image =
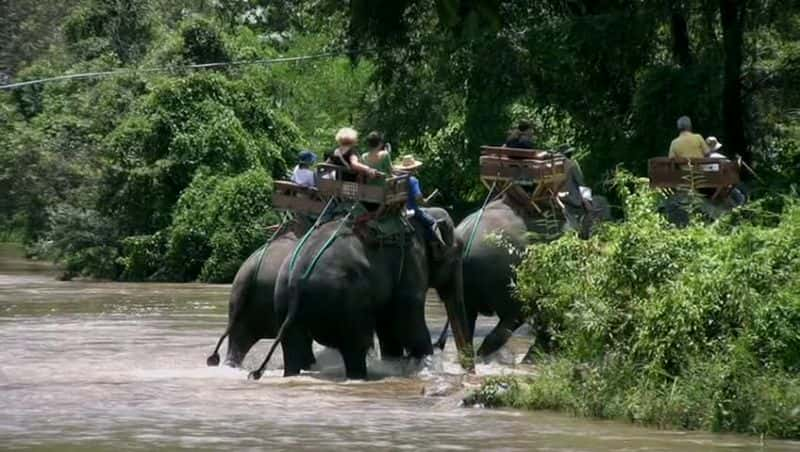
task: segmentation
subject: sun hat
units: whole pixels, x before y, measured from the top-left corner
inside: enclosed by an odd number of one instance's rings
[[[394,165],[394,169],[400,171],[409,171],[417,168],[422,166],[423,162],[416,160],[412,154],[407,154],[402,157],[400,164]]]
[[[717,138],[713,136],[709,136],[706,141],[710,148],[711,152],[717,151],[723,147],[722,143],[719,142]]]
[[[298,155],[298,162],[309,165],[314,163],[317,158],[316,154],[309,150],[301,150]]]

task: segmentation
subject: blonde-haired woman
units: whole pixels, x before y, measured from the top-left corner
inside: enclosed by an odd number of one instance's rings
[[[346,173],[342,175],[342,179],[348,181],[356,181],[358,174],[362,174],[370,178],[375,178],[384,174],[360,162],[357,150],[354,148],[358,141],[358,133],[352,128],[347,127],[339,130],[335,136],[338,146],[333,152],[328,159],[329,163],[343,166],[349,169],[353,173]]]

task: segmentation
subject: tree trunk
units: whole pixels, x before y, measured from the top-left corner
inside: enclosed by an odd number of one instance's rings
[[[693,60],[691,54],[690,41],[687,23],[680,0],[670,0],[670,13],[671,17],[670,21],[672,40],[672,48],[674,60],[682,67],[687,67],[691,65]]]
[[[752,154],[746,138],[744,127],[744,120],[745,110],[742,95],[742,84],[743,40],[746,5],[746,0],[720,0],[720,13],[723,35],[723,43],[725,55],[722,107],[723,117],[723,134],[725,146],[730,157],[739,154],[748,163],[752,161]]]

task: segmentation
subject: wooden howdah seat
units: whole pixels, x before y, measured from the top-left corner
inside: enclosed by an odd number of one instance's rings
[[[651,188],[664,189],[689,189],[693,190],[706,189],[713,189],[714,193],[710,198],[715,199],[722,195],[726,195],[735,186],[740,183],[740,170],[738,162],[726,159],[716,158],[690,159],[674,159],[666,157],[656,157],[648,160],[648,172]]]
[[[531,188],[530,201],[536,208],[536,203],[556,197],[559,189],[566,180],[568,161],[563,155],[536,150],[490,146],[482,146],[480,160],[480,176],[483,183],[489,188],[494,186],[502,190],[507,189],[510,185],[514,185]]]
[[[406,204],[409,189],[408,174],[393,175],[387,178],[385,186],[369,185],[363,182],[363,177],[355,182],[345,181],[342,176],[349,171],[346,167],[322,163],[317,166],[318,192],[325,198],[333,197],[341,200],[363,202],[378,205],[381,212],[388,210],[399,210]]]
[[[275,181],[272,198],[273,207],[279,210],[285,210],[301,214],[313,216],[318,216],[325,207],[326,201],[320,196],[318,189],[301,186],[289,181]]]

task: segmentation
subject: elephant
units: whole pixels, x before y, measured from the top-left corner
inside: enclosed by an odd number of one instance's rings
[[[683,189],[673,190],[669,193],[664,193],[664,197],[659,204],[658,211],[671,223],[679,227],[687,227],[693,214],[697,214],[706,221],[713,222],[736,208],[745,204],[748,200],[747,191],[743,184],[739,184],[724,196],[712,201],[708,194],[696,193]]]
[[[572,212],[567,212],[567,216],[571,221],[561,218],[552,210],[545,210],[541,213],[527,209],[514,200],[513,192],[508,192],[501,197],[486,204],[482,211],[473,212],[458,225],[456,233],[469,249],[463,260],[463,271],[465,302],[469,337],[474,335],[475,325],[478,314],[489,316],[496,314],[499,319],[497,324],[484,339],[477,352],[478,356],[483,358],[498,350],[526,320],[521,304],[513,299],[514,267],[520,263],[523,251],[528,243],[531,233],[539,235],[540,240],[549,241],[560,235],[564,229],[580,227],[582,235],[589,236],[595,220],[610,219],[610,210],[607,200],[599,195],[594,197],[591,215],[586,217],[592,221],[582,221]],[[536,343],[546,347],[549,343],[549,336],[544,328],[538,326],[534,331]],[[445,326],[435,346],[441,348],[445,345],[448,325]],[[493,235],[498,237],[501,243],[491,239]]]
[[[218,351],[224,339],[229,338],[225,364],[232,367],[240,367],[247,353],[258,340],[275,338],[279,325],[276,318],[274,306],[274,289],[280,266],[294,248],[300,236],[309,228],[309,220],[298,214],[293,220],[282,227],[269,242],[251,254],[239,268],[232,284],[229,300],[228,313],[228,324],[225,332],[220,338],[213,353],[207,359],[207,366],[217,366],[220,362]],[[310,345],[306,353],[305,368],[313,364],[314,360]]]
[[[422,224],[412,219],[413,233],[402,235],[400,243],[385,245],[371,242],[369,234],[360,234],[359,221],[350,224],[347,217],[321,225],[310,233],[294,257],[284,261],[279,274],[275,294],[276,312],[281,323],[277,338],[260,368],[250,374],[251,378],[258,379],[278,344],[282,346],[284,361],[284,376],[298,375],[305,363],[304,350],[311,339],[323,345],[336,349],[342,354],[347,379],[367,379],[366,355],[374,343],[374,333],[378,336],[382,359],[415,358],[433,354],[433,350],[424,316],[426,292],[429,287],[435,288],[445,303],[463,365],[469,368],[472,356],[471,339],[467,334],[462,287],[461,243],[455,235],[454,223],[447,212],[436,207],[426,211],[437,220],[444,243],[425,241]]]

